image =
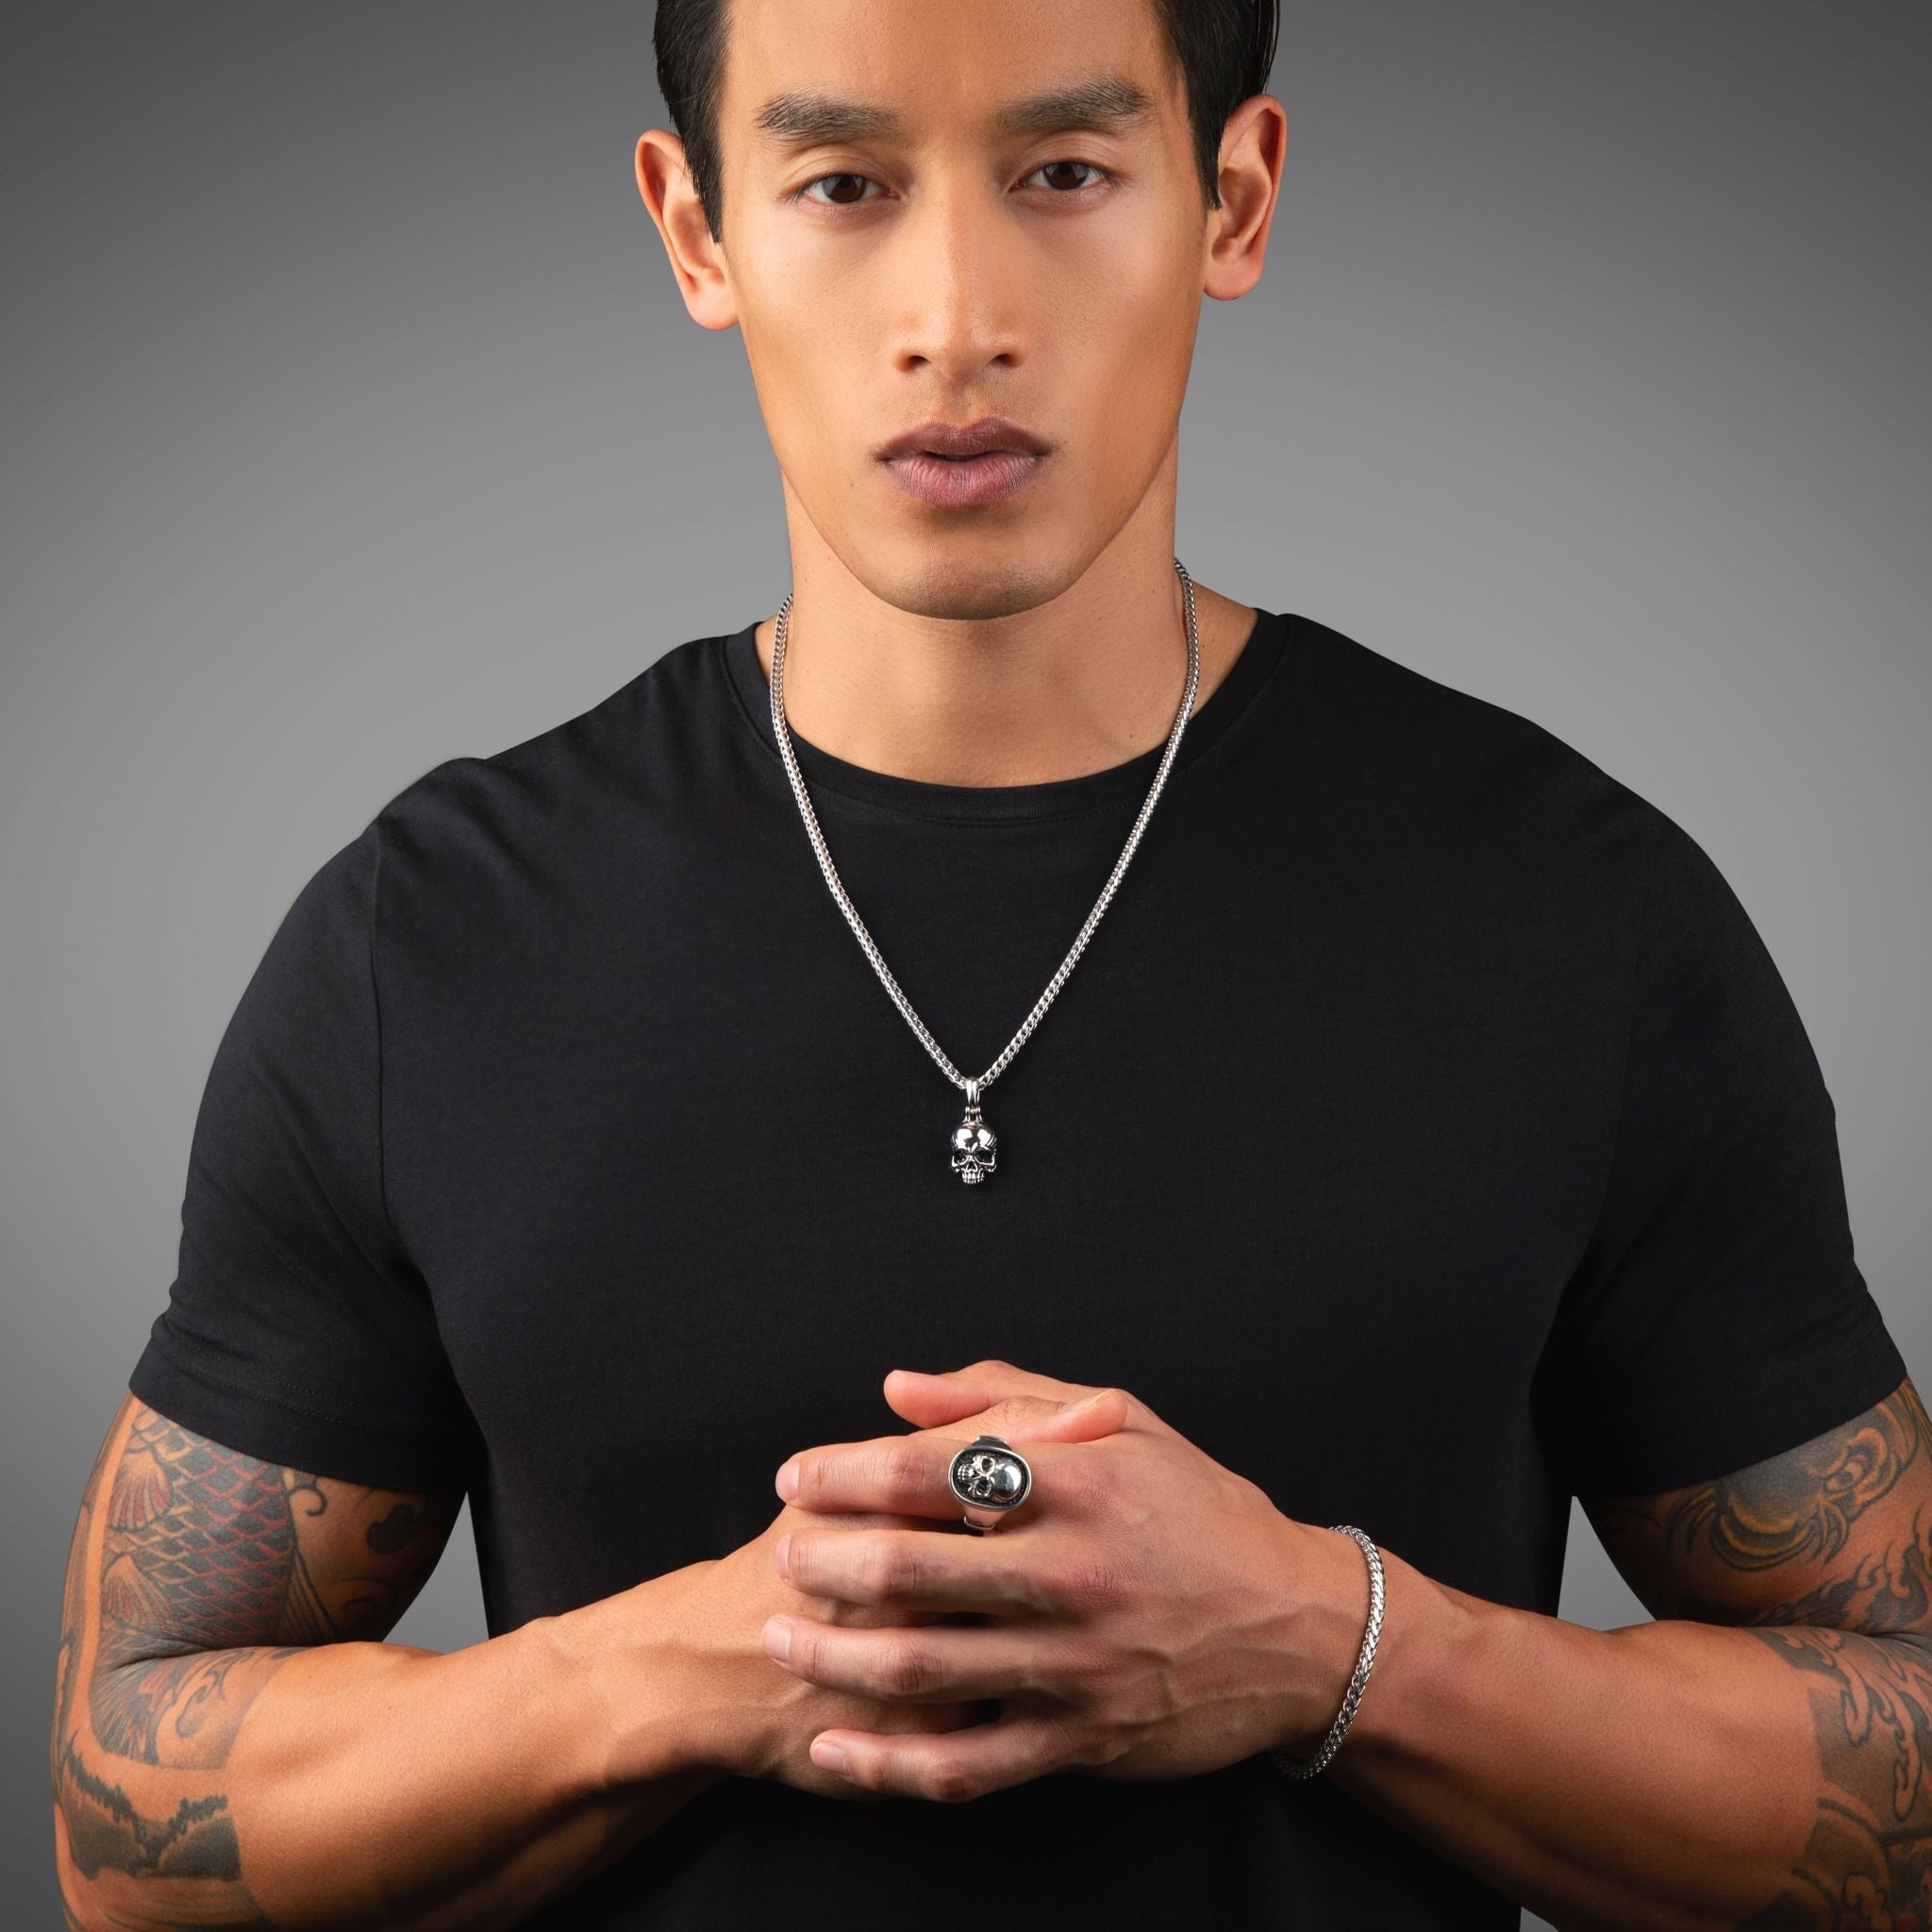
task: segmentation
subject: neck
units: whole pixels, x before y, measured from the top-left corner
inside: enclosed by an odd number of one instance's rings
[[[784,691],[786,721],[794,737],[858,766],[923,783],[1011,787],[1081,776],[1125,761],[1166,741],[1187,684],[1188,656],[1183,587],[1166,542],[1124,550],[1117,543],[1059,595],[1005,616],[926,615],[899,608],[867,589],[827,552],[793,550],[793,604],[788,624]],[[1215,691],[1246,642],[1257,612],[1196,583],[1194,590],[1201,664],[1194,710]],[[769,682],[776,622],[758,623],[754,635],[760,664]]]

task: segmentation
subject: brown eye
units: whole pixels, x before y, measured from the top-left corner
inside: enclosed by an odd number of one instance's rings
[[[863,198],[863,189],[869,178],[854,174],[833,174],[815,178],[804,184],[793,198],[798,199],[806,198],[811,190],[823,184],[837,184],[858,187],[859,193],[848,196],[828,196],[826,205],[842,206],[855,205]]]
[[[1109,178],[1097,165],[1079,160],[1066,159],[1046,164],[1033,172],[1038,175],[1048,175],[1061,171],[1084,169],[1102,178]],[[1080,189],[1090,184],[1080,181],[1068,181],[1063,178],[1051,184],[1057,192]]]

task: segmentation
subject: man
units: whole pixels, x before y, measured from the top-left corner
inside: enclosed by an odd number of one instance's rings
[[[1923,1925],[1927,1906],[1932,1466],[1925,1415],[1852,1257],[1829,1094],[1781,979],[1720,874],[1683,829],[1552,735],[1306,619],[1218,595],[1174,567],[1177,422],[1202,293],[1233,300],[1257,282],[1285,154],[1271,9],[1222,4],[678,0],[658,9],[660,80],[682,134],[646,133],[636,173],[692,317],[741,332],[784,483],[793,590],[777,619],[683,643],[582,716],[409,785],[306,885],[266,953],[217,1055],[194,1138],[178,1275],[89,1482],[74,1545],[52,1745],[58,1857],[75,1925],[1508,1926],[1521,1901],[1571,1924]],[[385,1642],[469,1494],[492,1637],[450,1657]],[[1555,1618],[1573,1492],[1660,1622],[1599,1634]],[[953,1469],[983,1434],[984,1473],[1031,1480],[1004,1522]]]

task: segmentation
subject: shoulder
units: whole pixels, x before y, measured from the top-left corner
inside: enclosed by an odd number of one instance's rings
[[[584,837],[655,791],[676,790],[675,760],[694,757],[717,731],[722,687],[720,639],[710,635],[675,644],[597,703],[491,754],[454,756],[431,767],[383,805],[367,832],[378,848],[385,882],[443,868],[500,865],[519,853]]]
[[[1393,864],[1399,858],[1465,878],[1502,867],[1540,875],[1557,873],[1636,891],[1655,853],[1671,841],[1691,841],[1674,822],[1587,751],[1523,711],[1461,688],[1310,618],[1296,617],[1293,637],[1301,672],[1294,692],[1303,708],[1294,742],[1323,774],[1322,791]]]
[[[1424,786],[1461,783],[1482,791],[1508,785],[1612,795],[1626,790],[1586,753],[1530,717],[1499,702],[1462,689],[1311,618],[1295,618],[1296,650],[1306,664],[1303,681],[1322,731],[1345,741],[1350,754],[1368,758],[1370,771],[1379,782]]]

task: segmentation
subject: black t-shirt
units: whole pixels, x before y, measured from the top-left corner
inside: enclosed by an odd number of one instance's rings
[[[1041,1025],[983,1097],[999,1167],[975,1188],[949,1169],[962,1100],[893,1006],[823,879],[778,755],[752,627],[680,644],[591,709],[507,750],[429,770],[312,875],[269,944],[216,1055],[192,1142],[177,1280],[130,1379],[135,1394],[186,1425],[256,1456],[375,1485],[467,1487],[492,1635],[741,1544],[776,1514],[773,1472],[795,1449],[905,1430],[879,1392],[890,1368],[950,1369],[991,1355],[1071,1381],[1123,1385],[1299,1520],[1355,1523],[1426,1574],[1487,1600],[1555,1613],[1571,1498],[1677,1487],[1782,1451],[1878,1401],[1907,1371],[1853,1257],[1831,1101],[1786,987],[1720,871],[1679,825],[1549,732],[1305,618],[1263,611],[1231,671],[1199,708],[1120,891]],[[780,1924],[817,1899],[846,1926],[1515,1926],[1516,1907],[1322,1779],[1291,1782],[1259,1755],[1191,1779],[1134,1783],[1064,1773],[958,1806],[826,1800],[775,1782],[726,1778],[531,1924],[664,1929]],[[1117,859],[1164,749],[1074,779],[988,789],[924,783],[855,766],[793,739],[837,869],[906,995],[958,1067],[977,1074],[1007,1045],[1060,963]]]

